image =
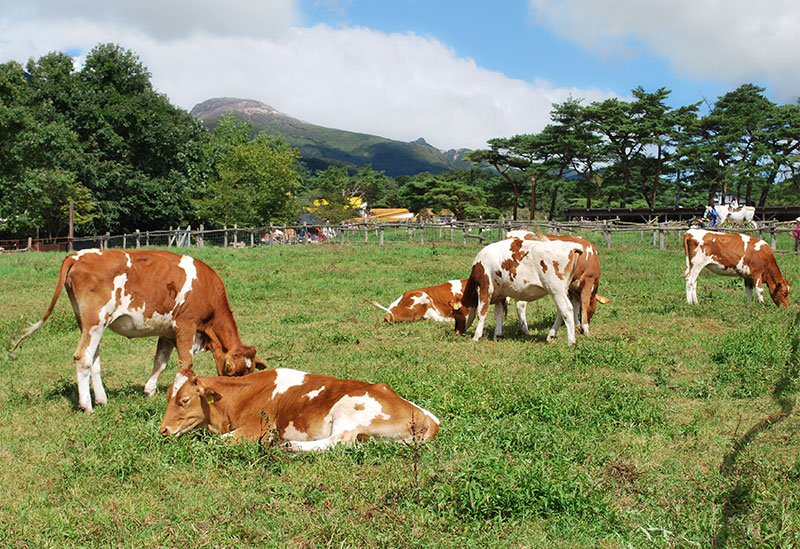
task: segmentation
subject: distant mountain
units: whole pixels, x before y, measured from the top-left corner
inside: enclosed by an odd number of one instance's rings
[[[329,166],[341,166],[356,170],[370,164],[375,171],[383,171],[389,176],[414,175],[423,172],[437,173],[448,170],[470,168],[470,164],[462,160],[468,149],[440,151],[421,138],[411,142],[403,142],[371,135],[324,127],[304,122],[282,113],[263,103],[252,100],[229,98],[213,98],[198,104],[190,112],[209,129],[215,128],[220,117],[229,110],[238,118],[249,121],[256,130],[281,137],[289,144],[299,149],[302,161],[312,170],[323,170]]]

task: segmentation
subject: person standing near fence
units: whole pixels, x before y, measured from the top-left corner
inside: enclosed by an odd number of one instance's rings
[[[800,248],[800,217],[797,217],[795,221],[796,221],[796,225],[794,233],[794,252],[797,253]]]

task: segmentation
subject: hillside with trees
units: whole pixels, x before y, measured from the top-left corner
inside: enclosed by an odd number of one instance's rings
[[[88,55],[82,67],[76,68],[69,54],[54,52],[23,64],[13,60],[0,65],[0,239],[66,235],[69,209],[73,204],[76,235],[156,230],[176,226],[267,225],[271,222],[294,222],[305,216],[337,222],[353,216],[352,204],[446,211],[458,219],[506,217],[521,218],[558,218],[565,207],[667,207],[705,205],[719,192],[730,193],[755,206],[800,204],[800,103],[775,105],[758,85],[746,84],[712,101],[674,108],[668,105],[670,90],[632,90],[632,99],[617,98],[586,104],[578,97],[553,106],[550,124],[538,132],[489,139],[486,148],[469,152],[464,169],[453,169],[454,152],[443,153],[422,142],[405,143],[302,123],[256,102],[244,102],[252,116],[242,117],[225,100],[206,104],[208,127],[154,90],[148,70],[134,53],[114,44],[99,44]],[[368,161],[392,157],[406,167],[402,172]],[[335,149],[362,159],[358,165],[330,151]],[[257,126],[255,121],[272,117],[274,124]]]

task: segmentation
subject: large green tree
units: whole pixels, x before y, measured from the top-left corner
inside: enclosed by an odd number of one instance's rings
[[[296,194],[302,183],[297,169],[298,151],[279,139],[260,133],[251,139],[252,125],[229,114],[223,117],[214,132],[213,141],[214,158],[213,175],[201,198],[196,201],[202,220],[212,226],[264,226],[272,222],[283,222],[296,219],[298,212]]]

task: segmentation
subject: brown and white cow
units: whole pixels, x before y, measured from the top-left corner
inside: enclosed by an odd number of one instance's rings
[[[748,303],[752,303],[752,294],[754,286],[759,302],[763,302],[762,283],[766,283],[773,301],[779,306],[788,307],[788,299],[790,284],[782,275],[770,246],[763,240],[743,234],[732,234],[696,229],[690,229],[685,233],[684,240],[687,267],[684,275],[686,279],[686,293],[687,303],[698,304],[696,289],[698,276],[704,268],[716,274],[727,276],[738,276],[744,279]]]
[[[373,300],[365,300],[385,312],[384,322],[390,323],[395,322],[406,322],[427,319],[438,321],[446,321],[454,318],[453,311],[461,307],[461,301],[467,280],[451,280],[439,285],[407,291],[386,308]]]
[[[158,377],[166,366],[173,349],[177,347],[179,367],[192,367],[194,353],[211,349],[219,374],[242,375],[267,366],[256,358],[256,348],[243,345],[229,304],[225,286],[216,272],[200,260],[166,251],[118,250],[88,249],[69,255],[62,263],[57,284],[49,306],[41,320],[31,326],[14,344],[14,349],[27,337],[39,329],[52,313],[62,289],[66,287],[82,335],[73,357],[76,365],[80,408],[92,412],[89,384],[90,378],[96,404],[103,404],[108,400],[102,384],[98,348],[105,328],[130,338],[141,337],[159,337],[152,373],[144,388],[146,394],[151,395],[156,391]]]
[[[569,235],[540,234],[522,230],[516,230],[507,232],[507,238],[520,238],[524,240],[543,240],[572,242],[582,244],[583,252],[577,260],[569,290],[569,296],[572,303],[575,316],[575,323],[583,334],[589,335],[589,323],[596,310],[597,303],[609,303],[611,299],[597,294],[601,272],[597,250],[591,242],[582,238]],[[523,332],[528,334],[525,312],[527,303],[517,300],[517,311]],[[550,339],[554,338],[562,322],[562,317],[558,314],[548,337]]]
[[[496,322],[495,339],[502,331],[502,321],[506,311],[506,297],[520,301],[533,301],[550,294],[555,301],[558,313],[566,322],[569,345],[575,344],[574,328],[575,324],[573,307],[568,295],[569,288],[577,259],[583,252],[583,245],[571,242],[526,240],[511,238],[488,245],[477,254],[465,290],[461,308],[455,313],[457,333],[463,333],[477,313],[478,322],[473,339],[477,341],[482,336],[483,328],[490,304],[496,304],[495,311]]]
[[[199,377],[189,369],[180,370],[167,394],[168,403],[160,428],[161,434],[178,436],[196,428],[205,428],[214,433],[257,441],[276,438],[292,451],[322,451],[340,442],[349,443],[371,437],[386,438],[401,442],[432,439],[438,433],[440,422],[433,414],[400,397],[386,384],[342,379],[283,368],[254,373],[244,378],[214,377]]]

